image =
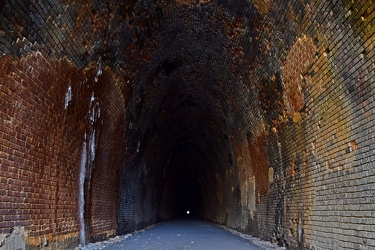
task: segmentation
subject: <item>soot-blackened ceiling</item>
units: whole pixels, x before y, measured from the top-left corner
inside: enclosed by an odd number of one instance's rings
[[[221,17],[215,13],[218,7],[213,5],[193,6],[185,6],[176,4],[169,13],[164,12],[165,16],[160,18],[159,25],[152,36],[157,42],[157,47],[151,60],[142,67],[139,74],[132,82],[132,98],[129,104],[128,117],[134,129],[130,130],[129,137],[139,141],[128,140],[130,145],[139,145],[144,152],[139,152],[141,156],[139,162],[144,162],[154,168],[157,185],[161,190],[161,211],[166,217],[181,214],[185,209],[189,209],[194,214],[207,217],[209,198],[215,190],[214,177],[218,167],[225,168],[230,163],[221,164],[222,155],[228,156],[229,149],[225,142],[225,133],[228,129],[230,109],[232,105],[229,97],[237,84],[233,76],[228,79],[228,68],[233,67],[233,60],[226,50],[225,45],[229,43]],[[134,133],[135,129],[141,140]],[[155,147],[161,150],[151,150]]]
[[[132,72],[129,83],[131,95],[127,108],[128,146],[128,158],[134,159],[128,164],[147,165],[151,170],[156,189],[161,191],[162,209],[173,203],[178,204],[176,210],[183,210],[187,205],[176,197],[185,197],[192,202],[203,204],[208,200],[216,199],[216,203],[221,199],[217,192],[221,192],[222,179],[234,178],[231,192],[239,188],[236,180],[237,164],[233,151],[232,139],[247,141],[253,135],[264,129],[261,125],[264,109],[271,109],[277,114],[277,109],[261,106],[259,100],[259,87],[251,79],[254,69],[260,63],[262,55],[260,38],[263,34],[260,12],[249,1],[239,1],[232,3],[225,1],[187,1],[163,2],[156,3],[138,2],[128,8],[134,11],[123,16],[125,21],[118,36],[128,36],[129,32],[134,35],[131,43],[127,39],[115,64],[124,68],[124,72]],[[204,205],[198,209],[201,216],[206,216],[210,208]],[[188,196],[188,190],[192,190],[192,194]]]

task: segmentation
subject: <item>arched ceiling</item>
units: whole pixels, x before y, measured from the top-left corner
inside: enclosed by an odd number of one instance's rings
[[[147,165],[153,173],[154,183],[161,196],[166,196],[165,192],[177,192],[176,188],[182,192],[187,191],[178,184],[187,182],[182,179],[187,178],[198,191],[214,197],[211,201],[211,206],[220,199],[218,191],[223,184],[229,195],[239,188],[237,177],[238,170],[236,154],[237,145],[247,144],[248,139],[264,130],[264,112],[271,110],[270,120],[274,114],[278,116],[280,103],[272,104],[260,101],[270,97],[261,95],[264,81],[280,90],[280,81],[258,78],[265,72],[256,72],[265,63],[272,73],[280,61],[267,64],[266,55],[271,49],[265,45],[265,38],[269,38],[269,33],[263,30],[270,18],[253,1],[238,1],[135,1],[122,4],[117,8],[120,13],[118,27],[114,46],[102,52],[104,60],[117,60],[109,63],[123,72],[123,78],[127,79],[129,98],[127,104],[127,145],[128,159],[132,159],[130,165]],[[188,167],[191,163],[180,159],[192,158],[198,167]],[[206,216],[211,208],[205,207],[202,216]],[[175,199],[175,194],[171,194],[168,203]],[[275,91],[275,99],[281,94]],[[172,180],[165,180],[166,176]]]

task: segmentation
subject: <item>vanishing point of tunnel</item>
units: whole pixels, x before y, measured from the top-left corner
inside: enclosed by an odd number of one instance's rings
[[[371,0],[138,0],[1,0],[0,5],[0,249],[69,249],[133,232],[161,222],[178,218],[190,210],[190,215],[292,249],[375,249],[375,50],[375,2]]]

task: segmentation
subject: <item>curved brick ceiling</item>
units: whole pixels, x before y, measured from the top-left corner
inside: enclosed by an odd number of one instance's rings
[[[127,117],[131,128],[128,133],[130,153],[135,155],[133,162],[128,164],[145,165],[150,169],[148,175],[156,180],[156,190],[160,190],[162,217],[169,218],[189,209],[197,215],[208,219],[210,210],[215,210],[219,199],[223,199],[219,192],[227,192],[230,203],[239,198],[239,193],[220,190],[224,187],[217,187],[217,178],[229,181],[233,188],[239,185],[235,177],[228,176],[228,171],[238,172],[229,137],[247,139],[246,133],[258,133],[258,124],[261,119],[259,107],[256,100],[258,93],[250,83],[249,69],[257,61],[259,46],[255,38],[254,21],[259,14],[251,3],[242,0],[233,5],[226,2],[178,2],[151,4],[137,2],[133,7],[136,14],[130,14],[125,18],[131,27],[138,27],[141,31],[133,30],[136,37],[135,45],[139,51],[135,58],[128,56],[140,69],[131,83],[132,95],[128,104]]]
[[[244,121],[243,113],[250,113],[259,120],[259,106],[251,103],[250,96],[256,97],[257,93],[250,90],[249,68],[255,59],[254,55],[256,44],[253,28],[256,9],[245,0],[232,5],[225,2],[205,3],[198,4],[194,2],[165,4],[161,3],[153,10],[148,8],[148,13],[159,13],[157,22],[151,17],[136,21],[131,24],[143,28],[142,35],[137,42],[142,51],[148,51],[150,46],[154,46],[152,58],[143,64],[138,75],[132,82],[133,90],[127,113],[128,121],[132,123],[133,129],[128,132],[130,146],[140,144],[139,157],[134,160],[136,165],[146,165],[151,168],[157,181],[156,188],[161,190],[161,214],[167,218],[179,215],[189,209],[198,216],[209,218],[211,209],[217,214],[217,204],[222,195],[217,192],[228,192],[228,203],[235,203],[239,198],[239,193],[232,193],[224,187],[217,187],[217,178],[227,180],[234,188],[239,185],[234,177],[224,176],[229,169],[234,172],[238,172],[232,152],[229,136],[243,138],[250,126],[256,134],[256,121]],[[161,150],[153,150],[154,146]]]
[[[0,113],[4,128],[0,128],[2,170],[18,174],[16,182],[12,176],[0,179],[8,189],[24,186],[23,195],[35,197],[24,206],[17,198],[14,206],[25,207],[14,222],[0,222],[0,233],[10,234],[14,225],[24,225],[27,232],[26,244],[37,246],[43,237],[51,241],[78,240],[82,243],[132,231],[183,214],[188,208],[195,215],[295,248],[310,247],[333,248],[334,244],[325,243],[324,233],[331,233],[329,227],[322,227],[325,216],[333,219],[333,224],[346,228],[349,208],[333,203],[348,191],[339,185],[357,186],[356,180],[363,177],[364,186],[373,175],[367,162],[371,156],[372,110],[373,100],[373,46],[375,5],[370,1],[300,1],[220,0],[128,1],[64,0],[59,2],[18,0],[0,2],[0,72],[2,105]],[[353,192],[347,203],[354,206],[363,198],[361,192]],[[0,197],[6,199],[6,214],[13,204],[7,192]],[[332,217],[333,207],[345,216]],[[355,239],[351,232],[341,232],[346,237]],[[330,193],[333,184],[338,187],[337,193]],[[373,234],[373,227],[363,232]]]

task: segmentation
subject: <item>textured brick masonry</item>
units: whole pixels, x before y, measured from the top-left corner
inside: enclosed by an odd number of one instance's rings
[[[30,249],[72,249],[81,244],[137,230],[158,222],[179,216],[188,209],[196,216],[254,235],[291,249],[375,249],[374,95],[375,2],[371,1],[324,0],[258,1],[183,0],[167,1],[127,1],[67,0],[59,1],[7,0],[0,3],[0,248],[16,247]]]

